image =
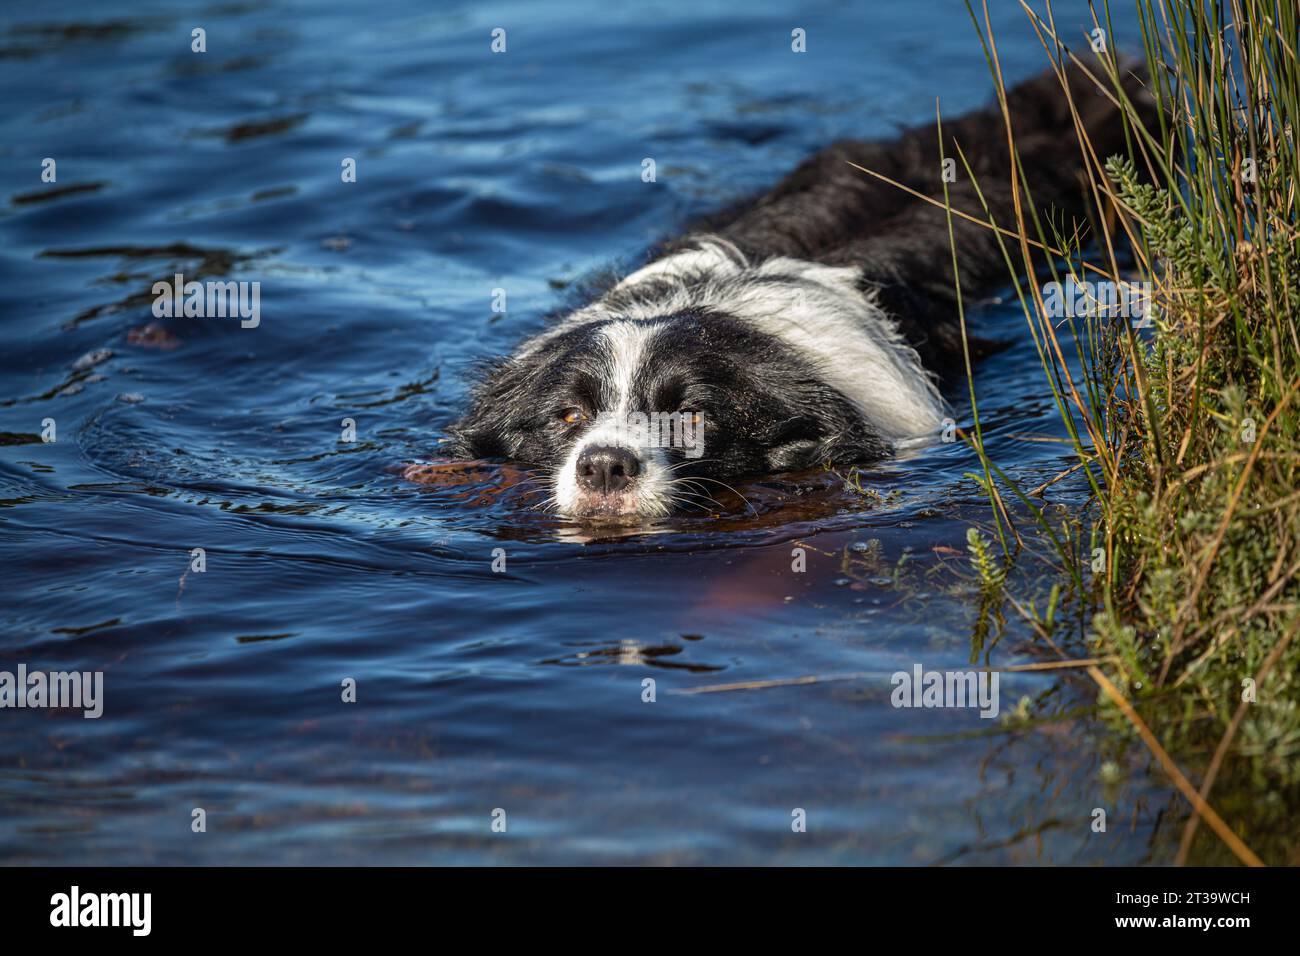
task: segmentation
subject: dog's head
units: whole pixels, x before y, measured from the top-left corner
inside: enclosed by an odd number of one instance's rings
[[[569,516],[651,518],[702,507],[737,478],[813,467],[829,459],[863,461],[887,455],[888,444],[869,430],[847,401],[778,340],[728,315],[694,310],[649,318],[605,318],[565,325],[531,342],[491,370],[476,390],[470,410],[451,430],[453,452],[463,457],[501,457],[547,469],[555,509]]]

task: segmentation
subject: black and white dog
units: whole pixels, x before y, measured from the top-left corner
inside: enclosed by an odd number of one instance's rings
[[[713,496],[711,490],[741,477],[877,460],[894,453],[901,443],[937,435],[945,411],[938,384],[960,370],[963,357],[945,212],[852,167],[865,167],[939,200],[944,195],[936,129],[928,123],[887,142],[841,141],[812,156],[767,194],[713,217],[700,229],[655,251],[648,262],[587,305],[565,315],[491,368],[474,392],[471,408],[451,430],[449,447],[457,458],[501,457],[547,470],[554,509],[569,516],[653,518]],[[1076,220],[1083,211],[1082,163],[1069,104],[1057,78],[1048,74],[1011,90],[1008,105],[1035,204]],[[956,158],[958,143],[990,211],[1000,225],[1012,222],[1011,176],[1002,114],[992,107],[944,124],[945,155]],[[962,292],[968,295],[1007,282],[1006,263],[991,230],[953,218]],[[1125,139],[1118,112],[1086,77],[1070,75],[1072,98],[1101,156],[1120,151]],[[949,192],[953,206],[983,218],[983,205],[959,158]]]

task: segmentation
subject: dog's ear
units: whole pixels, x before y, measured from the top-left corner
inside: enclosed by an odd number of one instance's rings
[[[486,387],[477,391],[470,406],[462,417],[448,427],[445,440],[441,449],[444,453],[459,459],[471,459],[501,457],[509,457],[509,450],[502,429],[502,404],[504,396]]]
[[[504,457],[508,454],[499,427],[503,410],[509,407],[513,382],[513,364],[508,358],[479,362],[476,367],[478,380],[471,393],[469,405],[464,414],[446,430],[446,438],[440,449],[444,454],[461,459]]]
[[[895,453],[891,443],[877,434],[860,420],[855,418],[845,423],[845,427],[826,437],[818,450],[817,460],[810,465],[823,465],[829,462],[833,466],[843,466],[867,464],[890,457]]]
[[[814,416],[796,414],[777,423],[770,433],[763,438],[764,452],[768,470],[774,472],[801,470],[816,465],[815,459],[824,443],[824,424]]]
[[[462,419],[448,428],[445,438],[440,445],[439,451],[446,456],[457,459],[476,459],[502,456],[500,439],[487,430]]]
[[[798,471],[820,464],[825,458],[818,459],[823,443],[814,439],[799,439],[769,448],[766,452],[767,468],[772,472]]]
[[[766,456],[769,469],[774,472],[803,470],[824,465],[828,462],[841,465],[869,463],[892,455],[891,445],[877,435],[854,413],[846,408],[840,413],[834,412],[835,402],[827,401],[823,405],[827,410],[822,417],[810,415],[796,415],[780,423],[766,442]]]

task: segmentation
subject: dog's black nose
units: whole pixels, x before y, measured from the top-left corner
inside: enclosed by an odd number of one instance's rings
[[[620,491],[628,486],[639,471],[639,462],[630,449],[608,446],[600,446],[585,449],[576,461],[577,481],[582,490],[607,493]]]

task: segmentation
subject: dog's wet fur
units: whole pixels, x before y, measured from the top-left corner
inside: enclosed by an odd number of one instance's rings
[[[687,234],[654,250],[646,264],[585,305],[566,313],[485,372],[462,419],[452,427],[447,447],[456,458],[505,458],[546,470],[552,509],[573,517],[646,519],[701,505],[738,478],[811,468],[863,464],[892,455],[902,443],[938,436],[945,410],[938,388],[965,368],[946,212],[853,167],[871,169],[929,197],[944,199],[937,131],[931,122],[886,142],[839,141],[809,158],[769,192],[714,215]],[[1072,114],[1058,78],[1047,73],[1008,92],[1008,105],[1033,201],[1071,231],[1081,222],[1086,186]],[[944,124],[944,155],[957,160],[957,178],[947,186],[953,207],[1007,226],[1015,220],[1003,115],[993,106]],[[991,229],[952,217],[962,295],[973,297],[1007,283],[1006,260]],[[1117,109],[1082,74],[1070,74],[1072,97],[1099,156],[1122,152],[1126,137]],[[678,413],[697,425],[700,450],[630,439],[622,424],[634,413]],[[1139,79],[1130,76],[1131,100],[1143,97]],[[975,357],[995,346],[971,339]],[[965,169],[966,161],[977,179],[982,200]]]

